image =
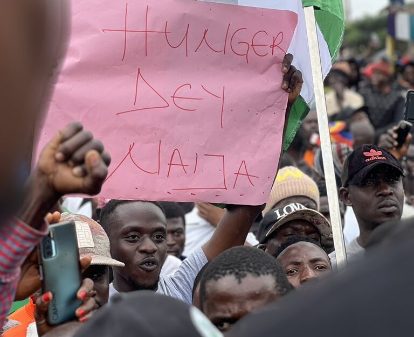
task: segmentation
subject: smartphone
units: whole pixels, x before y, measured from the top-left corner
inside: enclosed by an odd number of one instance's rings
[[[396,131],[397,135],[397,141],[398,143],[397,148],[400,148],[405,142],[407,136],[411,130],[414,122],[414,91],[410,90],[407,94],[406,103],[405,113],[404,116],[404,120],[400,122]]]
[[[404,120],[399,123],[398,128],[396,131],[397,135],[397,139],[396,139],[398,143],[397,148],[401,148],[404,143],[405,143],[407,135],[408,135],[413,125],[413,124],[407,121]]]
[[[406,107],[405,111],[404,120],[412,124],[414,124],[414,90],[409,90],[411,91],[408,91],[406,99]]]
[[[79,256],[78,243],[76,233],[76,227],[74,222],[63,222],[49,226],[49,234],[42,241],[40,245],[40,268],[42,280],[42,289],[43,293],[50,291],[53,295],[52,302],[49,304],[47,322],[51,325],[57,325],[75,319],[75,312],[82,302],[77,299],[76,294],[80,287],[82,281],[79,260]]]

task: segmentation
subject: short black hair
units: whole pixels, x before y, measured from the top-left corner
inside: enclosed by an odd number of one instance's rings
[[[126,204],[135,203],[151,203],[160,208],[165,215],[164,210],[160,204],[161,203],[151,201],[135,200],[120,200],[112,199],[103,207],[100,213],[100,224],[104,229],[108,236],[109,236],[110,223],[110,220],[109,220],[111,216],[119,206]]]
[[[284,250],[293,245],[299,242],[306,242],[311,243],[319,247],[323,250],[324,250],[319,242],[316,241],[308,237],[304,236],[299,236],[296,235],[289,237],[285,242],[280,245],[273,256],[275,258],[277,258]]]
[[[183,222],[184,227],[186,223],[185,218],[185,213],[182,207],[176,202],[160,202],[160,204],[166,216],[167,220],[173,218],[181,218]]]
[[[229,249],[222,253],[209,263],[201,279],[200,288],[200,303],[202,308],[206,298],[206,290],[208,281],[216,281],[226,276],[233,276],[241,283],[244,278],[248,275],[261,276],[270,275],[274,277],[276,289],[280,295],[284,295],[293,289],[288,280],[282,267],[276,260],[266,253],[259,249],[251,247],[242,246]]]

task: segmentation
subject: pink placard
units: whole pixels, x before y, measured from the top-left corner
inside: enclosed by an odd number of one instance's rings
[[[103,187],[102,196],[109,198],[153,200],[197,201],[242,204],[260,204],[266,202],[277,168],[280,154],[287,96],[280,88],[282,79],[281,62],[291,41],[297,22],[297,15],[289,11],[270,10],[187,0],[131,0],[127,1],[99,0],[75,0],[72,9],[72,36],[66,61],[55,92],[41,138],[40,146],[69,122],[79,120],[101,140],[113,157],[109,176]]]

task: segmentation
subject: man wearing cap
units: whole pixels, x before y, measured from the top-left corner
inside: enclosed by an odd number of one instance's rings
[[[268,212],[262,221],[261,226],[270,228],[261,242],[263,249],[272,256],[274,256],[279,247],[287,241],[292,235],[305,237],[309,238],[323,245],[323,243],[331,238],[331,228],[329,222],[322,214],[317,211],[310,209],[299,203],[292,203],[280,208]]]
[[[319,210],[320,199],[319,192],[317,185],[313,179],[297,168],[292,166],[281,168],[278,173],[265,208],[262,214],[264,216],[274,210],[280,209],[283,214],[282,209],[292,203],[299,203],[309,209]],[[257,237],[260,242],[263,241],[270,228],[273,223],[263,222],[260,225]],[[289,206],[286,210],[289,211]]]
[[[352,207],[358,222],[360,233],[359,237],[352,241],[346,248],[348,258],[355,257],[363,252],[371,234],[375,228],[388,221],[393,220],[398,220],[401,218],[404,201],[404,193],[402,179],[404,172],[401,163],[388,151],[380,147],[373,145],[365,145],[355,150],[349,155],[344,164],[344,170],[342,176],[342,186],[339,191],[341,200],[348,206]],[[332,261],[336,262],[336,256],[334,252],[330,256]]]

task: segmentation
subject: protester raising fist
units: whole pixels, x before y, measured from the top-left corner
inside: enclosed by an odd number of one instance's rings
[[[83,129],[83,126],[79,123],[74,123],[69,125],[58,133],[45,147],[40,155],[38,163],[34,171],[29,180],[25,201],[22,208],[20,219],[36,227],[42,224],[45,215],[63,195],[72,193],[95,194],[99,193],[108,172],[108,166],[110,163],[110,158],[109,154],[105,152],[103,144],[98,140],[94,139],[92,133]]]
[[[17,283],[19,284],[18,298],[23,298],[31,294],[38,289],[39,285],[33,281],[32,277],[37,269],[37,259],[34,253],[30,254],[47,232],[47,225],[44,218],[57,202],[64,194],[75,193],[95,194],[99,192],[107,175],[110,157],[104,150],[102,143],[94,139],[91,133],[84,130],[82,124],[74,123],[59,132],[53,140],[45,146],[41,154],[37,165],[29,179],[24,193],[25,197],[20,211],[17,215],[18,220],[11,220],[0,228],[0,244],[3,248],[4,256],[14,256],[3,260],[0,270],[0,294],[6,294],[7,297],[0,302],[0,326],[3,326],[3,320],[16,293]],[[18,283],[21,266],[23,272]]]

